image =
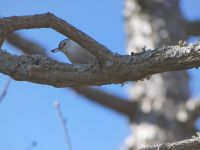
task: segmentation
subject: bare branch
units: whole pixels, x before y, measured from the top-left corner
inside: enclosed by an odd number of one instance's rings
[[[29,144],[31,145],[27,145],[29,146],[24,150],[32,150],[38,145],[36,141],[34,141]]]
[[[45,49],[41,46],[40,46],[34,42],[26,39],[27,38],[22,37],[21,35],[16,33],[13,33],[9,35],[6,40],[11,44],[13,45],[24,52],[24,53],[29,54],[39,54],[46,55]]]
[[[144,52],[138,55],[128,56],[121,56],[117,63],[112,63],[104,64],[100,69],[99,64],[74,64],[74,65],[59,63],[49,58],[40,55],[22,56],[15,56],[4,51],[0,49],[0,72],[8,75],[17,80],[29,81],[31,82],[52,85],[56,87],[64,87],[96,85],[99,85],[115,83],[122,83],[126,81],[137,81],[154,74],[163,72],[187,69],[200,66],[200,59],[199,55],[200,51],[200,43],[190,44],[186,46],[170,46],[151,51]]]
[[[0,48],[1,48],[5,40],[5,36],[4,36],[0,34]]]
[[[136,101],[134,101],[132,102],[126,99],[121,98],[117,96],[112,95],[108,93],[104,92],[103,91],[88,87],[78,87],[76,88],[71,88],[73,89],[79,94],[87,98],[93,102],[95,102],[115,111],[119,113],[121,113],[131,117],[132,115],[133,117],[135,113],[136,115],[138,104],[137,106],[138,102]]]
[[[66,144],[67,142],[68,148],[70,150],[72,150],[72,146],[69,134],[66,122],[66,118],[65,120],[60,106],[60,105],[59,101],[55,101],[54,103],[54,107],[56,108],[59,118],[61,121],[65,136]]]
[[[11,79],[12,78],[9,78],[6,83],[1,94],[0,95],[0,101],[1,103],[4,97],[5,97],[10,83]]]
[[[22,16],[18,17],[16,16],[4,18],[0,19],[0,36],[3,35],[8,34],[14,31],[22,29],[46,28],[51,28],[57,31],[73,40],[78,43],[83,47],[96,56],[98,59],[103,60],[112,60],[115,58],[111,55],[111,51],[87,35],[74,27],[65,21],[61,19],[50,13],[46,13],[44,14],[28,16]]]
[[[192,100],[188,100],[186,103],[186,107],[185,105],[187,111],[188,117],[187,121],[186,119],[186,124],[191,125],[189,126],[193,127],[195,122],[199,116],[200,112],[200,99],[190,99]]]
[[[200,36],[200,21],[195,21],[189,22],[191,21],[187,21],[185,22],[186,28],[186,33],[189,35]]]
[[[129,100],[118,97],[96,89],[85,87],[81,87],[77,88],[70,88],[75,91],[79,94],[89,99],[90,101],[95,102],[106,107],[115,111],[119,113],[124,113],[122,114],[134,116],[135,113],[136,115],[137,108],[136,110],[137,106],[136,101],[132,102],[129,101]],[[25,38],[20,35],[16,33],[14,35],[12,34],[8,37],[7,41],[11,44],[15,46],[21,50],[25,53],[34,53],[43,54],[45,50],[39,45],[35,43],[34,43],[30,40],[25,39]],[[36,53],[35,50],[35,49],[37,49]],[[27,43],[29,44],[24,44]]]
[[[200,138],[198,137],[196,137],[192,139],[189,139],[177,142],[171,143],[167,143],[154,146],[146,147],[147,148],[142,148],[139,150],[198,150],[200,147]]]

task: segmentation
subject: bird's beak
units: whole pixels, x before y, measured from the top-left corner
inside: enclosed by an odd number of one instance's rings
[[[52,53],[59,52],[61,50],[58,48],[53,49],[51,51]]]

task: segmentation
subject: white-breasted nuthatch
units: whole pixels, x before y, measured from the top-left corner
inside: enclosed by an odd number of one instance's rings
[[[84,48],[82,47],[77,43],[70,39],[64,39],[66,40],[62,40],[59,44],[58,48],[51,50],[51,52],[56,52],[60,51],[64,53],[67,58],[73,63],[87,64],[93,62],[96,58],[96,57]]]

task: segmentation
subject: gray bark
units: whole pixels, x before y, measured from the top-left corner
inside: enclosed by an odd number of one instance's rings
[[[135,124],[135,120],[131,120],[131,127],[132,133],[127,139],[125,143],[125,149],[130,149],[128,150],[136,149],[147,146],[157,144],[183,139],[190,137],[193,133],[194,129],[181,126],[178,120],[184,120],[184,115],[185,109],[182,109],[182,105],[190,96],[188,85],[189,78],[186,71],[180,71],[176,72],[170,72],[161,74],[153,75],[151,79],[143,82],[136,82],[133,88],[130,89],[130,95],[136,99],[140,99],[140,110],[148,114],[154,112],[157,114],[146,117],[146,121],[141,115],[138,119],[143,121]],[[167,45],[176,43],[180,40],[185,40],[187,37],[185,31],[184,19],[180,11],[179,4],[179,0],[151,0],[153,1],[145,0],[125,0],[125,17],[127,40],[128,54],[132,51],[139,52],[142,47],[146,46],[151,48],[155,48],[163,45]],[[164,115],[162,119],[159,118],[160,115]]]
[[[128,81],[134,81],[141,80],[149,76],[154,74],[168,71],[181,70],[190,68],[200,66],[200,59],[199,55],[200,51],[200,41],[199,43],[187,45],[188,46],[170,46],[162,48],[152,51],[145,52],[141,54],[130,56],[132,55],[117,56],[113,55],[113,58],[115,58],[115,62],[111,62],[100,65],[98,62],[90,64],[69,64],[59,63],[54,60],[44,56],[38,54],[34,55],[15,56],[5,51],[0,50],[0,72],[8,75],[12,77],[13,79],[23,81],[28,81],[36,83],[52,85],[56,87],[66,87],[94,85],[99,85],[115,83],[122,83]],[[180,81],[171,81],[175,84]],[[175,94],[173,89],[170,94]],[[165,83],[162,85],[167,86],[171,87]],[[164,76],[166,79],[169,73]],[[182,80],[180,77],[177,79]],[[184,91],[186,95],[187,91]],[[148,81],[151,82],[152,80]]]
[[[200,144],[200,138],[198,137],[194,137],[191,139],[189,139],[176,142],[172,143],[167,143],[154,146],[152,146],[139,149],[141,150],[199,150]]]
[[[131,80],[137,80],[152,74],[155,74],[157,69],[161,72],[173,70],[185,69],[199,66],[199,43],[191,45],[180,43],[176,46],[172,47],[166,47],[155,50],[159,45],[159,47],[165,44],[177,44],[179,40],[184,40],[188,34],[199,34],[198,28],[199,22],[195,23],[195,29],[190,30],[189,26],[194,24],[187,23],[181,15],[178,6],[178,0],[165,1],[157,0],[147,1],[149,0],[141,0],[135,1],[127,0],[126,14],[127,28],[131,32],[128,32],[128,41],[129,53],[134,52],[131,56],[125,56],[113,55],[109,50],[66,22],[49,13],[40,15],[17,17],[13,17],[1,19],[0,37],[0,45],[8,33],[20,29],[25,29],[43,27],[50,27],[63,34],[68,36],[93,53],[101,60],[103,72],[109,72],[110,67],[115,67],[119,70],[125,71],[132,70],[118,75],[126,82],[128,75]],[[152,79],[142,84],[138,82],[134,91],[135,102],[130,102],[97,90],[92,93],[88,93],[88,88],[72,88],[77,92],[104,106],[126,115],[130,118],[131,123],[131,127],[135,132],[130,137],[127,145],[128,149],[133,149],[156,143],[162,143],[185,138],[192,135],[194,122],[199,113],[200,102],[190,101],[186,102],[189,96],[188,88],[188,78],[186,72],[178,72],[173,75],[172,73],[167,73],[160,75],[154,75]],[[16,57],[4,51],[0,51],[1,58],[0,59],[0,68],[2,72],[7,74],[18,80],[25,80],[38,83],[49,84],[60,87],[84,85],[87,80],[85,73],[94,74],[88,70],[83,70],[86,65],[75,65],[61,64],[48,58],[38,55]],[[42,47],[35,46],[35,43],[27,41],[31,46],[23,43],[24,39],[18,36],[14,35],[8,41],[21,49],[26,53],[40,53],[44,54]],[[185,146],[199,147],[199,139],[183,141],[144,148],[147,149],[165,149],[180,145],[185,148]],[[95,76],[101,81],[92,80],[88,77],[89,85],[99,85],[103,83],[118,83],[123,80],[110,81],[109,73],[107,79],[101,80],[103,78]],[[68,78],[62,73],[75,74],[77,70],[81,72],[83,79]],[[147,52],[139,54],[134,53],[141,52],[141,50],[150,50],[149,48],[156,51]],[[115,66],[109,66],[112,61]],[[102,94],[104,99],[95,98],[100,97]],[[57,70],[61,71],[60,74],[56,74]],[[144,48],[144,43],[148,47],[148,49]],[[33,45],[36,50],[31,49]],[[134,67],[130,69],[129,65]],[[111,68],[110,72],[114,72]],[[42,76],[43,72],[45,76]]]

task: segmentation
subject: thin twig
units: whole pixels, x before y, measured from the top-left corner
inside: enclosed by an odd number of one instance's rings
[[[68,148],[70,150],[72,150],[72,146],[69,133],[68,130],[66,122],[66,119],[64,119],[62,111],[60,107],[60,103],[57,101],[54,102],[54,107],[56,108],[57,112],[62,124],[65,136],[66,144],[67,142]]]
[[[5,96],[6,96],[10,82],[11,82],[11,78],[9,78],[6,83],[1,94],[0,95],[0,104]]]
[[[30,144],[25,150],[32,150],[37,146],[37,142],[34,141],[31,143]]]

